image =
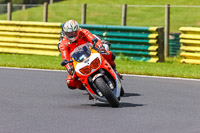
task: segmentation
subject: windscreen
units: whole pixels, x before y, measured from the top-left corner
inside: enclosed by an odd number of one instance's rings
[[[90,48],[88,48],[92,45],[89,43],[81,45],[77,47],[76,47],[72,53],[71,54],[71,59],[72,57],[75,61],[80,62],[81,62],[86,59],[90,56],[91,52]]]

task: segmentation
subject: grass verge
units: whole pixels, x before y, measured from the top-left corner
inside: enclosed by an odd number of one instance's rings
[[[200,69],[200,65],[186,64],[179,63],[180,59],[175,57],[176,58],[167,58],[165,62],[166,63],[153,63],[147,62],[131,61],[123,59],[118,59],[116,60],[117,68],[118,72],[124,74],[133,74],[142,75],[159,76],[172,77],[191,78],[200,79],[200,75],[199,71]],[[49,56],[29,55],[8,54],[0,54],[0,66],[10,67],[31,68],[48,69],[65,70],[65,68],[59,65],[62,60],[61,57]]]

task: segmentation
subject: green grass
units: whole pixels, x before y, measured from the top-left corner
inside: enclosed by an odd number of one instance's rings
[[[190,78],[194,78],[199,79],[200,77],[200,72],[199,74],[200,66],[200,65],[184,64],[179,63],[180,59],[174,58],[167,58],[166,62],[164,63],[148,63],[150,62],[129,61],[117,60],[116,62],[118,65],[118,70],[122,73],[127,73],[141,75],[159,76],[172,77]],[[121,64],[127,64],[125,65],[119,65]]]
[[[59,70],[60,69],[65,69],[61,66],[60,65],[60,61],[61,63],[62,59],[61,57],[51,56],[45,56],[33,55],[29,55],[11,54],[0,54],[0,66],[11,67],[29,68],[33,68],[48,69],[55,69]]]
[[[116,60],[117,68],[118,72],[125,74],[150,75],[153,76],[180,77],[185,78],[191,78],[200,79],[200,75],[199,71],[200,69],[200,65],[184,64],[179,63],[180,59],[181,58],[167,58],[165,63],[151,63],[147,62],[131,61],[123,59],[118,59]],[[57,56],[49,56],[29,55],[8,54],[0,54],[0,66],[12,67],[31,68],[48,69],[65,70],[65,68],[59,65],[62,60],[60,56],[56,57]]]
[[[49,22],[63,22],[70,19],[76,19],[80,24],[81,20],[81,4],[86,3],[88,4],[87,9],[87,24],[93,24],[116,25],[121,25],[122,4],[135,5],[163,5],[167,4],[176,5],[200,5],[200,1],[194,0],[162,0],[164,1],[158,0],[100,0],[67,0],[65,1],[59,2],[49,5],[49,15],[48,13]],[[128,7],[127,26],[164,26],[164,7]],[[184,7],[171,7],[171,15],[170,20],[171,24],[170,24],[172,32],[177,32],[180,26],[199,26],[200,24],[199,15],[200,17],[200,8]],[[43,21],[43,6],[40,7],[30,8],[24,11],[17,11],[13,13],[13,20],[22,21]],[[6,14],[0,16],[0,20],[6,20]]]

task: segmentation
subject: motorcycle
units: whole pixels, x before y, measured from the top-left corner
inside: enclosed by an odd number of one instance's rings
[[[119,106],[120,96],[124,96],[124,91],[121,82],[121,80],[113,69],[110,65],[104,58],[101,54],[102,51],[99,51],[95,46],[95,44],[98,40],[96,40],[96,42],[94,40],[93,46],[91,43],[87,43],[79,46],[75,48],[73,52],[70,55],[72,59],[68,61],[64,59],[61,63],[62,67],[69,63],[73,63],[76,75],[80,78],[79,79],[83,84],[86,89],[86,90],[95,100],[99,100],[99,101],[108,103],[113,107],[117,107]]]

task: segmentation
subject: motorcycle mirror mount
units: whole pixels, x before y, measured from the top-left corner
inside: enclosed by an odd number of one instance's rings
[[[68,64],[68,63],[72,63],[73,61],[71,58],[68,62],[65,58],[61,63],[61,66],[64,66]]]

